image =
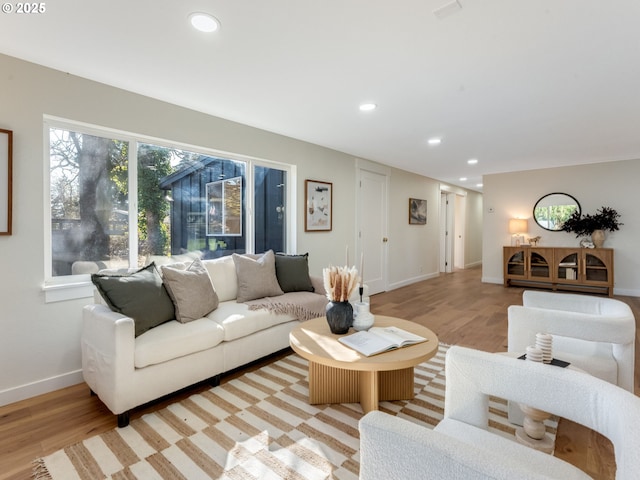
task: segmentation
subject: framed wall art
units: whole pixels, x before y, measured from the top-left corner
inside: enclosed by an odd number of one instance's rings
[[[9,130],[0,129],[0,235],[11,235],[12,217],[12,140],[13,132]]]
[[[332,183],[312,180],[305,180],[305,231],[332,231]]]
[[[426,225],[427,221],[427,200],[421,199],[409,198],[409,224],[414,225]]]

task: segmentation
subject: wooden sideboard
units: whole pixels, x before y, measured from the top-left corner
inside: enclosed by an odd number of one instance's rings
[[[600,248],[592,249],[576,247],[537,247],[523,246],[513,247],[505,246],[503,250],[504,270],[504,286],[525,286],[558,290],[564,290],[613,295],[614,275],[614,250],[607,248]]]

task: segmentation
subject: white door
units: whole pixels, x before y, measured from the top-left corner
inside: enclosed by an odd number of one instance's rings
[[[369,289],[369,294],[381,293],[387,289],[387,252],[388,248],[387,229],[387,194],[388,176],[383,173],[360,167],[359,171],[358,218],[358,227],[357,236],[358,256],[354,263],[359,269],[360,263],[360,255],[364,254],[364,280]]]
[[[439,229],[440,234],[439,237],[439,272],[446,272],[447,262],[448,257],[447,254],[447,225],[446,221],[447,217],[447,194],[441,191],[440,202]]]
[[[455,235],[454,250],[454,267],[457,269],[464,269],[465,266],[464,251],[465,221],[466,207],[466,197],[461,195],[456,195],[455,200],[455,226],[454,231]]]
[[[454,233],[454,215],[455,211],[454,206],[455,198],[455,194],[445,192],[441,192],[440,224],[440,272],[444,272],[449,273],[453,271],[454,259],[454,247],[453,243]]]

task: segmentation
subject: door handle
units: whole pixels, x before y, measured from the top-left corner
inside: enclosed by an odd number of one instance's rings
[[[387,243],[388,242],[388,238],[387,237],[383,237],[383,240],[382,238],[383,243]]]

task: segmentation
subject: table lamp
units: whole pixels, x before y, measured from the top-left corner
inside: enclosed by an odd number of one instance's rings
[[[512,246],[520,246],[524,239],[524,235],[528,230],[528,221],[525,219],[514,218],[509,220],[509,233],[512,234]]]

